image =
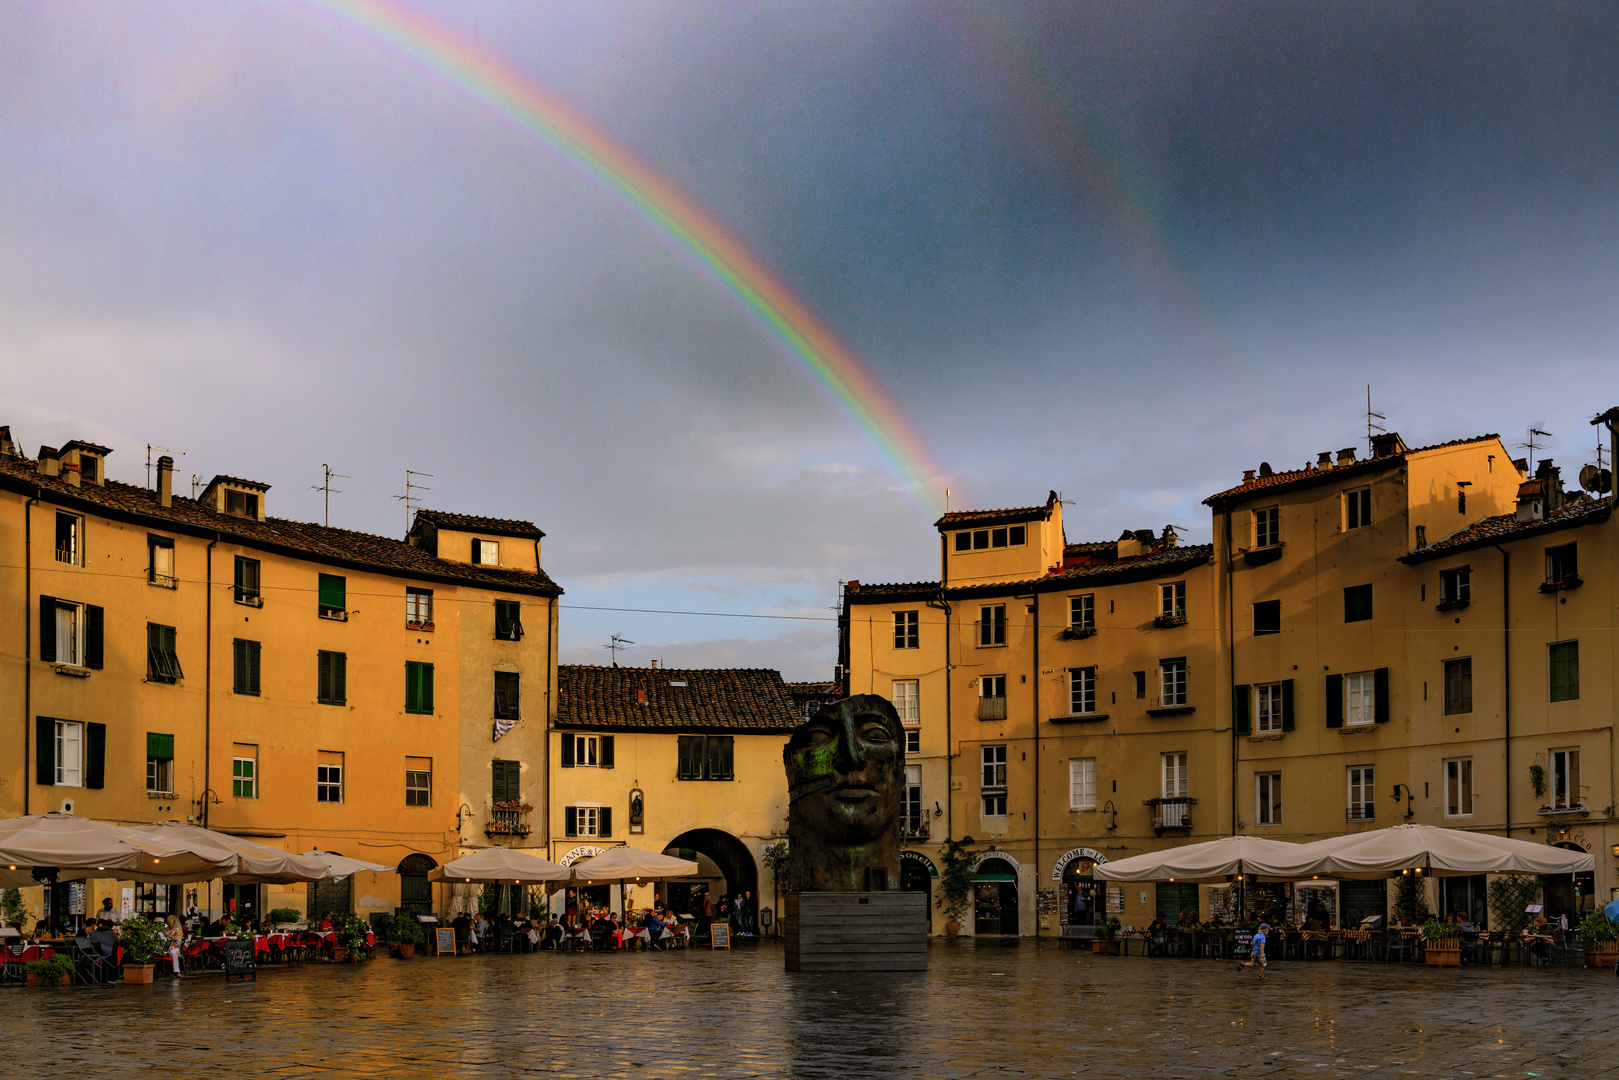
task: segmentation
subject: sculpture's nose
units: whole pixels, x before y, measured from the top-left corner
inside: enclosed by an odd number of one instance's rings
[[[866,749],[856,735],[852,716],[840,716],[837,761],[838,768],[842,771],[850,771],[864,767],[867,759]]]

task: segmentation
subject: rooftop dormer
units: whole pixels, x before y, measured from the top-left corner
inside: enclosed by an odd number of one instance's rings
[[[1036,579],[1063,560],[1064,546],[1061,503],[1056,493],[1051,491],[1044,506],[947,513],[935,523],[945,541],[946,581],[953,586],[982,582]]]
[[[448,561],[534,572],[540,572],[540,541],[545,534],[528,521],[488,518],[422,509],[418,511],[405,541]]]
[[[265,497],[270,485],[249,480],[217,474],[208,484],[199,499],[199,503],[219,513],[261,521],[265,520]]]

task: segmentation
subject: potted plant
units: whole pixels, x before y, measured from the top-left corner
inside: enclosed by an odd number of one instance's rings
[[[367,945],[365,936],[366,932],[364,923],[352,912],[340,912],[333,915],[333,928],[336,935],[336,944],[334,950],[334,960],[341,962],[357,962],[366,958]]]
[[[1121,922],[1116,916],[1108,915],[1098,919],[1095,925],[1091,948],[1093,953],[1105,955],[1119,955],[1120,949],[1119,935],[1121,928]]]
[[[407,914],[394,920],[390,932],[390,939],[397,951],[396,955],[401,959],[412,959],[417,946],[425,944],[425,937],[420,924],[414,917]]]
[[[1425,961],[1428,966],[1460,967],[1461,931],[1459,925],[1441,922],[1430,916],[1423,925],[1422,936],[1425,942]]]
[[[1601,910],[1593,910],[1587,913],[1579,928],[1578,939],[1584,951],[1585,966],[1597,968],[1614,968],[1619,965],[1619,928],[1614,925]]]
[[[300,916],[296,909],[286,908],[278,908],[270,910],[269,920],[272,924],[281,925],[292,924],[299,921]]]
[[[954,939],[960,932],[960,919],[970,905],[973,876],[973,854],[968,848],[974,841],[970,835],[958,840],[947,840],[940,849],[941,869],[938,894],[934,905],[947,915],[946,934]]]
[[[145,984],[153,982],[153,959],[167,950],[168,942],[162,925],[141,915],[133,915],[119,924],[119,940],[124,952],[123,979],[127,984]]]
[[[57,955],[46,959],[27,962],[24,966],[27,986],[56,985],[70,985],[74,966],[70,957]]]

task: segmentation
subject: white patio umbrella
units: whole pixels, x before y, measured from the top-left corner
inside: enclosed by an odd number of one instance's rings
[[[578,885],[623,884],[627,882],[659,881],[696,875],[700,869],[696,862],[677,858],[628,846],[619,846],[572,865],[572,883]]]
[[[1551,875],[1594,871],[1595,859],[1592,854],[1483,833],[1418,824],[1403,824],[1383,829],[1334,837],[1297,846],[1297,854],[1302,863],[1298,877],[1317,875],[1348,879],[1375,879],[1392,877],[1406,870],[1419,870],[1431,876],[1468,876],[1493,872],[1533,875]]]
[[[237,854],[215,843],[177,838],[156,839],[126,827],[55,812],[0,820],[0,867],[10,870],[39,867],[55,868],[61,881],[111,875],[125,878],[170,877],[184,882],[210,880],[235,871]]]
[[[1221,883],[1238,875],[1271,880],[1286,880],[1311,874],[1298,872],[1298,853],[1302,845],[1255,836],[1238,835],[1206,842],[1152,852],[1094,866],[1092,876],[1101,880],[1131,882],[1172,881],[1190,883]]]
[[[225,876],[226,881],[235,884],[291,883],[326,880],[328,867],[320,861],[271,847],[253,840],[190,824],[172,821],[132,827],[132,830],[161,844],[178,845],[185,844],[212,845],[234,853],[238,861],[232,872]],[[152,883],[178,884],[196,880],[166,873],[159,875],[136,875],[136,879]]]
[[[528,853],[496,845],[435,867],[428,875],[430,880],[457,883],[527,885],[567,881],[570,873],[568,868]]]
[[[395,871],[395,867],[370,862],[313,849],[304,856],[321,862],[328,868],[327,880],[341,880],[359,871],[378,873]]]

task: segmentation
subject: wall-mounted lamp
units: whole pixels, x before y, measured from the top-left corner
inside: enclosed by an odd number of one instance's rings
[[[1613,844],[1612,851],[1613,855],[1617,858],[1619,858],[1619,843]]]
[[[1105,827],[1110,831],[1117,829],[1116,819],[1118,811],[1111,800],[1107,800],[1099,812],[1109,815],[1109,820]]]
[[[1413,806],[1414,794],[1408,784],[1396,783],[1391,797],[1396,801],[1400,801],[1402,788],[1404,792],[1404,797],[1407,803],[1404,817],[1409,819],[1415,816]]]
[[[940,804],[936,799],[934,813],[936,817],[943,817],[943,811]],[[1619,850],[1616,850],[1616,854],[1619,854]],[[1615,847],[1619,849],[1619,846]]]

